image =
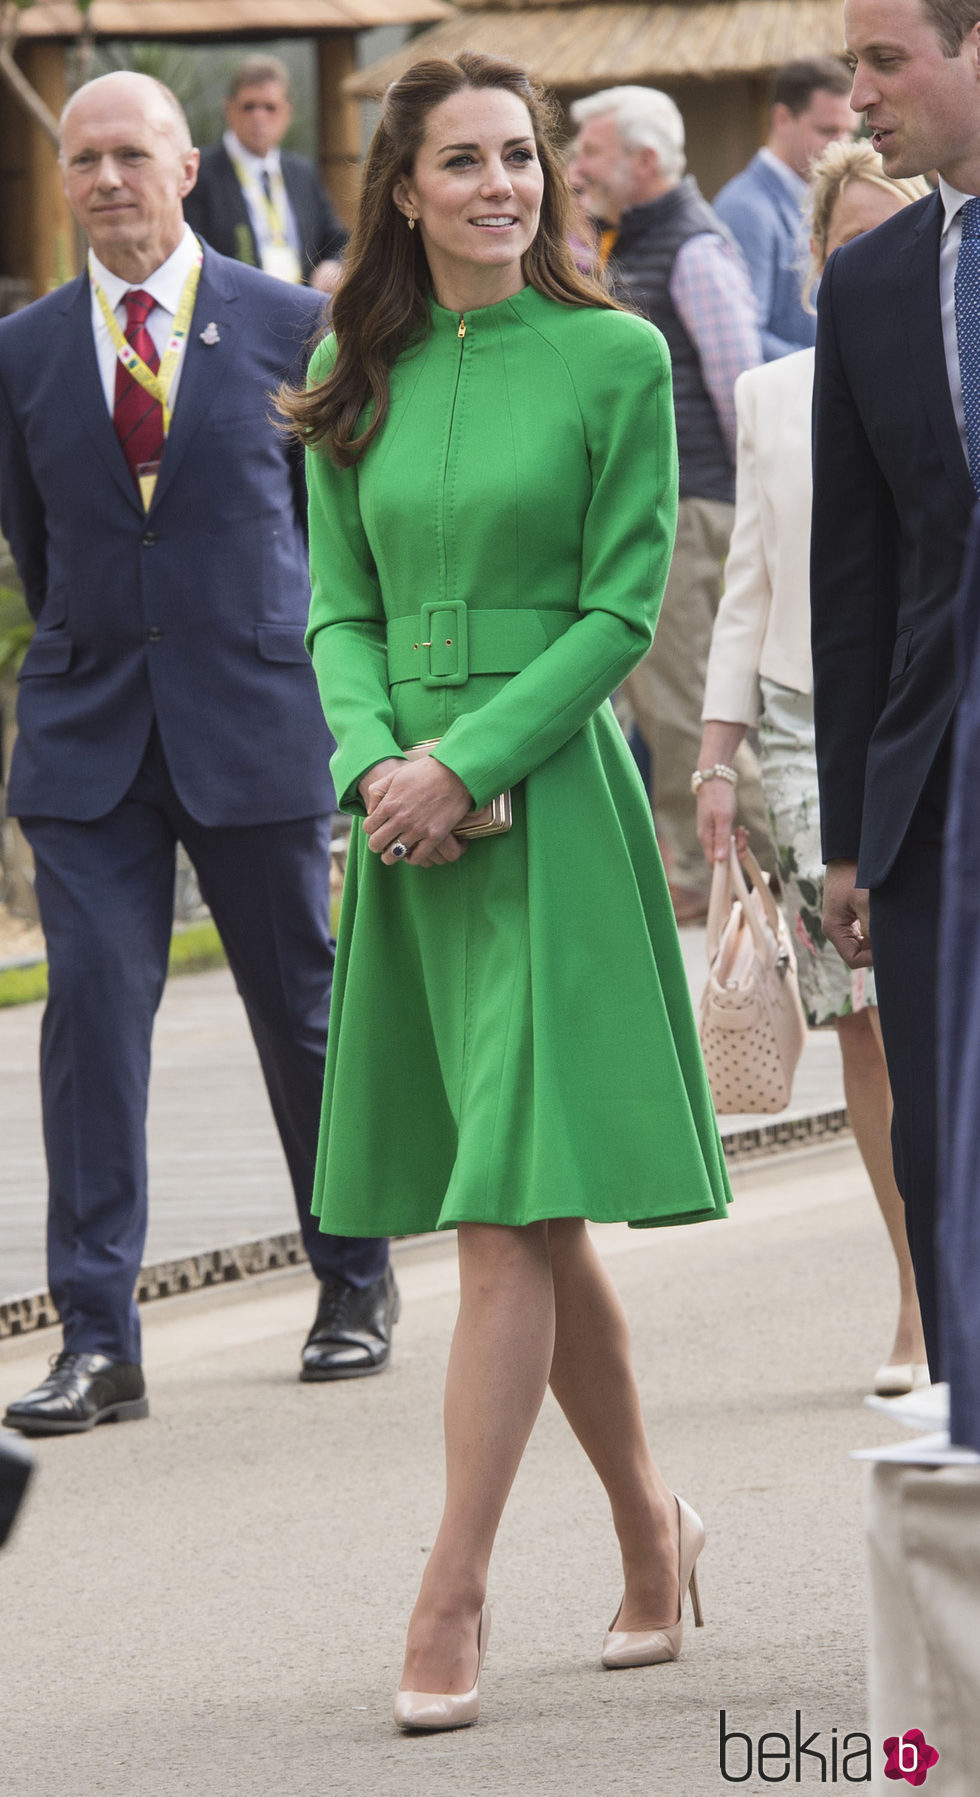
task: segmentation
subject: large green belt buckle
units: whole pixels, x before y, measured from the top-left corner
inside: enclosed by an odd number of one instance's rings
[[[424,687],[458,686],[466,683],[469,675],[467,605],[462,601],[424,602],[420,611],[421,636],[420,640],[421,662],[420,680]]]

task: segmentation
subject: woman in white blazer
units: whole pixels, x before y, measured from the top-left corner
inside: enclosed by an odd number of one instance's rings
[[[703,710],[704,730],[699,758],[698,835],[709,862],[726,858],[737,804],[731,766],[736,749],[749,729],[759,729],[763,785],[798,962],[801,994],[811,1027],[834,1024],[841,1046],[845,1092],[854,1133],[885,1221],[898,1264],[901,1306],[891,1355],[875,1376],[876,1393],[895,1396],[929,1380],[901,1199],[894,1181],[890,1140],[891,1101],[871,973],[850,971],[824,936],[821,925],[823,875],[813,723],[809,590],[810,519],[812,492],[810,440],[814,350],[804,350],[744,373],[735,386],[738,426],[736,515],[721,602],[712,637]],[[869,143],[865,141],[832,144],[816,165],[811,191],[811,286],[834,248],[874,227],[929,190],[921,180],[889,180]]]

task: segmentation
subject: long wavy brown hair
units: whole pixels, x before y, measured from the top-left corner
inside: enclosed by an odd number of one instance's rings
[[[419,232],[409,231],[392,195],[399,177],[411,178],[431,110],[463,89],[506,89],[527,105],[543,177],[543,195],[538,232],[522,258],[525,281],[546,296],[569,305],[614,308],[618,304],[596,280],[577,269],[568,241],[573,202],[558,149],[558,109],[519,65],[483,54],[463,53],[451,60],[434,59],[417,63],[387,89],[380,120],[366,158],[357,219],[346,253],[343,276],[333,300],[331,326],[337,337],[337,356],[328,378],[304,391],[283,390],[278,407],[303,443],[324,448],[339,467],[355,464],[384,426],[390,402],[390,369],[402,350],[428,333],[431,279]],[[370,422],[356,435],[359,418],[370,400]]]

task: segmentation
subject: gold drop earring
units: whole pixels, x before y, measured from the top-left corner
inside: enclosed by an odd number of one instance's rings
[[[416,216],[413,212],[408,215],[408,227],[410,231],[414,231],[416,224]]]

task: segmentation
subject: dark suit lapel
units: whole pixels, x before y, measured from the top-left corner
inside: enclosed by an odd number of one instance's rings
[[[307,235],[311,225],[309,199],[309,185],[305,168],[290,156],[281,152],[281,168],[286,195],[292,210],[301,239]]]
[[[258,247],[244,192],[226,148],[222,142],[215,160],[215,171],[220,177],[219,194],[224,228],[230,231],[235,247],[227,252],[235,259],[259,268],[261,264]],[[241,253],[246,241],[250,246],[250,255]]]
[[[310,185],[307,171],[301,161],[282,151],[280,161],[286,196],[292,211],[300,243],[300,254],[304,280],[308,278],[315,261],[316,219],[310,204]]]
[[[92,299],[88,273],[64,288],[65,323],[58,351],[65,385],[98,454],[128,502],[137,512],[143,509],[107,406],[96,355],[91,312]]]
[[[922,209],[909,232],[901,255],[899,287],[909,358],[924,409],[955,491],[971,512],[976,499],[952,403],[945,355],[939,282],[939,253],[944,214],[941,199],[938,193]]]
[[[192,440],[209,413],[218,391],[232,366],[236,350],[237,327],[236,318],[238,296],[224,272],[220,259],[205,246],[203,264],[183,361],[172,420],[162,460],[151,511],[161,503]]]

